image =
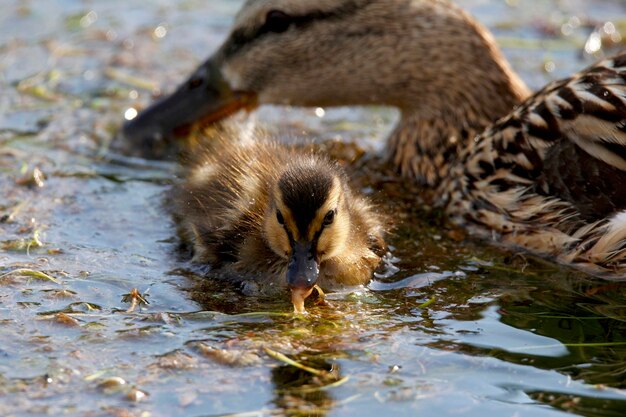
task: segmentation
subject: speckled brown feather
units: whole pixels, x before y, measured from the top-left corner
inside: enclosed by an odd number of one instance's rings
[[[482,234],[493,235],[499,240],[553,256],[567,263],[574,263],[599,273],[626,278],[626,94],[626,54],[601,62],[568,79],[553,83],[537,93],[512,113],[495,124],[478,137],[474,145],[465,150],[452,175],[439,187],[439,194],[451,217],[460,224],[481,226]]]

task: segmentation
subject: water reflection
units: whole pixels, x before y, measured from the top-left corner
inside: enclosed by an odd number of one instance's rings
[[[593,386],[623,389],[626,370],[626,332],[624,296],[626,289],[624,284],[593,281],[576,272],[555,269],[553,274],[529,279],[533,271],[523,276],[515,273],[491,273],[479,280],[454,281],[454,292],[463,294],[467,297],[465,301],[449,305],[436,314],[440,317],[429,321],[420,320],[417,329],[428,327],[441,331],[440,337],[427,345],[439,349],[453,349],[469,355],[488,356],[511,363],[547,370],[554,370]],[[527,392],[537,399],[546,402],[555,397],[554,393]],[[569,407],[584,413],[577,400],[569,403]],[[482,293],[491,295],[472,301],[472,294]],[[565,394],[559,394],[557,403],[564,400]],[[594,398],[587,398],[583,401],[588,406]],[[477,286],[470,292],[463,292],[471,286]],[[602,405],[615,410],[615,405]],[[497,279],[507,279],[498,285]],[[626,405],[625,399],[619,405]],[[598,400],[598,408],[603,400]]]
[[[331,412],[336,401],[328,387],[343,379],[339,366],[324,360],[315,360],[305,364],[316,369],[328,370],[328,375],[321,377],[291,366],[279,366],[272,369],[271,376],[274,387],[275,397],[271,402],[287,415],[325,416]],[[306,358],[306,354],[301,355]]]
[[[546,268],[544,262],[531,262],[523,275],[513,269],[503,272],[503,267],[483,270],[462,279],[452,279],[434,283],[421,294],[420,300],[433,296],[439,300],[433,309],[416,309],[415,304],[404,309],[396,309],[396,314],[415,316],[415,321],[410,325],[414,332],[436,334],[436,338],[424,341],[424,345],[440,351],[453,351],[476,357],[489,357],[512,364],[561,373],[598,389],[594,391],[581,390],[576,394],[571,393],[582,387],[571,382],[566,383],[564,391],[536,388],[540,385],[537,380],[520,378],[514,392],[521,391],[534,400],[568,411],[584,415],[605,416],[619,415],[618,411],[626,407],[626,398],[617,389],[625,388],[626,360],[625,285],[592,280],[578,272],[553,266]],[[410,288],[385,294],[385,298],[405,298],[410,292]],[[496,376],[492,374],[490,378],[494,384],[498,385]]]
[[[582,279],[561,279],[557,287],[540,287],[521,294],[501,298],[499,302],[502,313],[501,322],[536,334],[553,338],[566,347],[567,352],[559,358],[557,363],[554,359],[547,359],[540,348],[536,353],[527,349],[524,361],[532,360],[532,365],[546,369],[558,369],[590,384],[598,384],[619,388],[625,388],[626,356],[626,306],[624,302],[626,291],[626,284],[595,282]],[[520,359],[506,358],[519,363]]]

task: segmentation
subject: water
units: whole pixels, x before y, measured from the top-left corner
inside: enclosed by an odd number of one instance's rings
[[[216,416],[221,414],[312,416],[387,415],[554,416],[572,413],[587,416],[622,416],[626,407],[626,311],[624,286],[596,280],[542,260],[476,242],[455,239],[456,234],[442,227],[438,216],[422,211],[393,184],[385,192],[370,190],[400,220],[391,242],[396,248],[388,270],[371,289],[331,295],[332,308],[312,307],[310,319],[293,319],[286,299],[250,299],[195,274],[178,250],[175,227],[167,212],[165,195],[177,171],[174,163],[126,157],[110,151],[111,140],[127,109],[149,101],[157,89],[169,90],[220,43],[241,1],[120,1],[98,2],[71,0],[4,1],[0,14],[0,216],[0,310],[0,416]],[[594,59],[581,52],[592,29],[612,19],[622,29],[626,5],[617,1],[529,1],[464,0],[459,1],[495,32],[512,64],[533,89],[585,66]],[[255,121],[285,138],[355,141],[367,149],[379,149],[397,114],[389,109],[328,109],[324,111],[267,107],[253,115]],[[265,348],[288,355],[316,369],[334,370],[330,377],[313,376],[270,357]],[[122,298],[136,287],[149,303],[133,309]],[[40,271],[56,280],[3,274],[17,269]],[[35,167],[45,175],[42,188],[32,180]]]

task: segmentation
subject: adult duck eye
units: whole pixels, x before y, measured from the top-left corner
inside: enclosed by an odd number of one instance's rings
[[[292,22],[292,18],[285,13],[277,10],[271,10],[266,14],[265,28],[267,31],[277,33],[282,33],[288,30]]]
[[[284,225],[284,218],[281,212],[279,211],[277,211],[276,214],[276,218],[278,222],[280,225]]]
[[[194,89],[202,85],[202,79],[198,78],[194,78],[188,81],[188,88],[190,89]]]
[[[327,226],[333,223],[335,215],[335,210],[331,210],[329,211],[328,211],[324,218],[323,223],[324,226]]]

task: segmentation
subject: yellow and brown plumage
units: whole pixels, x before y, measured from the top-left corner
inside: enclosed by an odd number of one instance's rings
[[[446,210],[451,220],[487,237],[615,277],[626,277],[626,88],[626,53],[607,59],[566,80],[558,81],[532,95],[504,58],[489,31],[449,0],[248,0],[238,14],[232,30],[222,47],[185,82],[174,95],[153,106],[127,127],[128,137],[144,137],[214,114],[222,116],[239,108],[257,104],[285,104],[309,106],[356,105],[379,104],[400,108],[401,119],[388,141],[389,158],[401,173],[436,190],[436,202]],[[202,103],[191,116],[183,119],[161,117],[171,108],[189,103]]]
[[[315,284],[325,290],[347,285],[367,284],[379,262],[384,245],[382,221],[366,200],[350,189],[346,175],[337,164],[324,157],[309,151],[299,150],[259,137],[254,141],[241,141],[229,135],[220,139],[215,139],[194,157],[184,180],[176,188],[172,200],[183,238],[193,246],[195,262],[208,264],[227,280],[242,284],[244,293],[273,294],[291,288],[294,305],[297,311],[302,311],[303,300],[310,294]]]

